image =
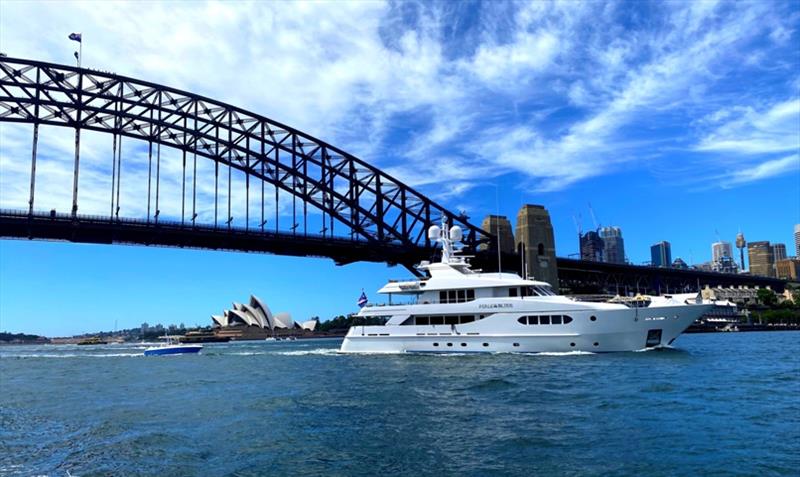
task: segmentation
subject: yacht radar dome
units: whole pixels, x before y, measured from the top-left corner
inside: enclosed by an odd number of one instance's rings
[[[460,242],[462,239],[462,228],[457,225],[455,225],[450,228],[449,234],[450,236],[450,240],[454,242]]]
[[[440,227],[436,225],[432,225],[428,230],[428,238],[431,240],[438,241],[441,237],[441,229]]]

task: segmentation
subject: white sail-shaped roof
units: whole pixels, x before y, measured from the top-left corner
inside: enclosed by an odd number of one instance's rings
[[[245,312],[239,310],[233,309],[235,310],[228,310],[228,315],[229,323],[232,324],[235,322],[240,322],[246,325],[257,325],[255,318],[250,316]]]
[[[288,312],[277,313],[274,317],[275,321],[275,326],[278,328],[295,328],[295,323],[291,316]]]
[[[259,298],[254,295],[251,295],[250,300],[250,306],[257,310],[260,310],[263,314],[267,324],[267,327],[271,330],[275,328],[276,326],[273,314],[267,305],[262,302]]]
[[[212,321],[218,325],[218,326],[223,327],[227,326],[227,318],[225,315],[219,316],[221,315],[211,315]]]
[[[259,327],[264,328],[268,327],[266,318],[265,317],[261,310],[256,309],[247,304],[243,304],[243,310],[248,316],[252,317],[255,322]]]
[[[318,320],[314,319],[315,320],[309,320],[302,323],[301,328],[305,330],[313,331],[315,330],[318,323]]]

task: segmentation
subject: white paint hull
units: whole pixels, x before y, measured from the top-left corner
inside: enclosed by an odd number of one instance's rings
[[[516,319],[532,312],[499,313],[475,322],[453,326],[449,325],[416,326],[412,325],[356,326],[350,329],[341,346],[341,351],[349,353],[443,353],[504,352],[531,353],[579,351],[588,352],[617,352],[641,350],[650,347],[669,345],[695,320],[710,309],[710,305],[679,305],[647,308],[597,309],[571,310],[569,314],[574,320],[568,324],[531,326],[520,324]],[[653,338],[648,344],[648,333],[653,330],[662,330],[656,344]]]

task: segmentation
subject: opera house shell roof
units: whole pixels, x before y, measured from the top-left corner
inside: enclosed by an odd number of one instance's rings
[[[282,312],[273,315],[268,306],[261,301],[258,297],[251,295],[249,303],[245,304],[233,302],[233,308],[224,311],[222,315],[212,315],[212,319],[215,325],[220,327],[241,326],[256,326],[260,328],[272,330],[277,329],[304,329],[314,331],[318,320],[309,320],[301,324],[294,321],[288,312]]]

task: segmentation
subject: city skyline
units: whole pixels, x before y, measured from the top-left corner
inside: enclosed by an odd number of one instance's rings
[[[800,55],[795,47],[800,37],[800,9],[796,2],[721,3],[485,3],[473,8],[459,1],[395,5],[381,2],[321,3],[310,9],[297,4],[186,4],[155,1],[149,9],[121,3],[71,3],[3,2],[0,6],[0,51],[6,55],[74,65],[72,32],[83,33],[82,65],[188,90],[255,111],[337,145],[416,188],[449,209],[466,211],[476,226],[489,213],[513,218],[522,204],[543,204],[551,216],[556,252],[561,257],[578,251],[573,217],[591,201],[599,226],[618,225],[624,233],[626,258],[635,265],[648,261],[650,244],[669,240],[673,256],[691,265],[707,261],[717,235],[730,242],[741,229],[747,240],[791,244],[792,227],[800,221],[800,141],[796,126],[800,118]],[[98,325],[105,319],[84,291],[135,278],[148,284],[131,296],[117,295],[121,324],[136,325],[140,293],[154,295],[162,313],[191,313],[183,322],[206,322],[214,311],[247,292],[260,296],[299,317],[335,315],[352,311],[354,298],[363,287],[372,298],[384,280],[407,274],[377,263],[336,267],[331,261],[255,255],[243,256],[219,252],[1,241],[0,259],[0,328],[25,331],[31,301],[47,317],[44,326],[60,327],[59,313],[86,317]],[[69,211],[74,137],[68,128],[43,128],[38,183],[37,207]],[[26,208],[31,170],[14,159],[31,156],[31,127],[0,123],[0,208]],[[203,262],[213,277],[229,273],[223,262],[231,259],[245,270],[232,289],[209,283],[182,298],[197,302],[188,312],[166,298],[179,281],[205,272],[190,265]],[[101,189],[112,146],[91,133],[82,136],[81,182]],[[162,218],[180,212],[180,189],[175,187],[177,153],[164,150]],[[338,285],[309,301],[304,290],[290,288],[280,280],[288,269],[300,284],[321,281]],[[107,214],[104,196],[80,196],[80,213]],[[123,196],[123,214],[142,217],[144,205]],[[147,157],[142,145],[127,141],[126,159]],[[76,281],[72,273],[85,264],[97,273]],[[37,17],[40,32],[32,36],[26,20]],[[42,269],[46,280],[26,270],[33,264]],[[106,273],[97,256],[118,268]],[[155,260],[148,273],[130,273]],[[49,284],[34,296],[26,288]],[[136,177],[147,179],[146,167]]]

